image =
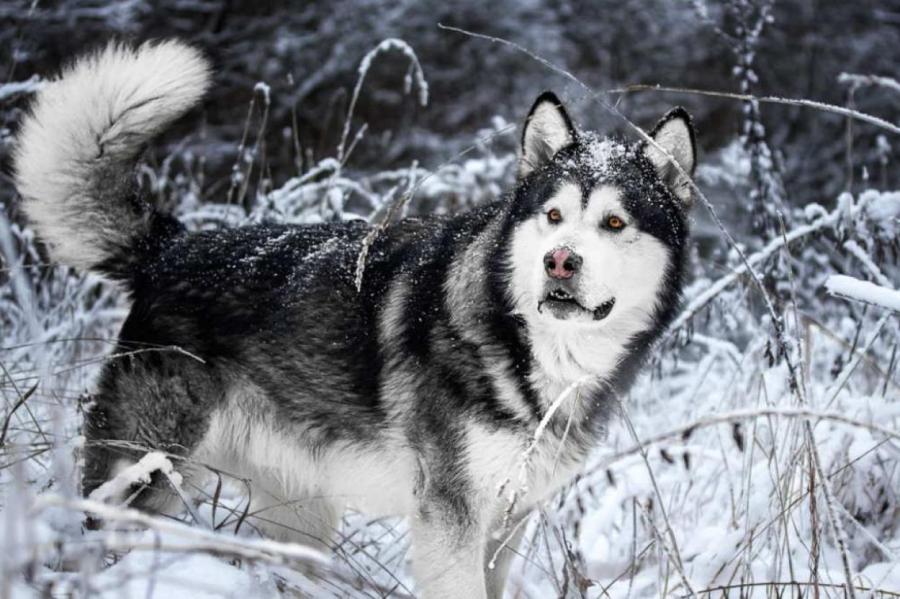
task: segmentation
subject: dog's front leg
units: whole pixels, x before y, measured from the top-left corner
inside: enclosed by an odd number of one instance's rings
[[[443,599],[460,598],[485,599],[486,593],[483,565],[485,552],[483,528],[448,514],[430,510],[422,510],[413,520],[411,528],[412,536],[412,568],[419,595],[425,599]]]

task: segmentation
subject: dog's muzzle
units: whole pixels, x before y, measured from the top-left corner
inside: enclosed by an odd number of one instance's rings
[[[589,308],[580,303],[572,292],[565,287],[561,285],[550,289],[544,299],[538,302],[538,311],[542,313],[546,310],[554,317],[563,320],[576,317],[580,314],[589,315],[593,320],[598,321],[605,319],[611,312],[615,304],[615,297],[605,301],[595,308]]]

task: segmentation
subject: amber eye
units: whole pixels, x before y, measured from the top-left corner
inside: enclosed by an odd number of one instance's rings
[[[613,215],[608,217],[606,222],[606,226],[610,229],[615,230],[620,230],[624,228],[625,224],[623,220],[617,216]]]
[[[562,221],[562,216],[560,210],[556,208],[553,208],[547,212],[547,218],[550,223],[558,223]]]

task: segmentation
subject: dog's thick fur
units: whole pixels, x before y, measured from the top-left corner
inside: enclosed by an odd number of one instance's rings
[[[105,364],[88,417],[84,491],[88,494],[146,448],[164,450],[250,479],[256,520],[273,536],[326,547],[344,508],[409,516],[413,539],[412,569],[420,592],[427,597],[501,597],[511,550],[502,550],[496,569],[486,565],[505,534],[498,529],[515,493],[514,520],[576,473],[611,414],[614,398],[628,389],[652,345],[677,309],[685,269],[689,180],[696,158],[690,118],[679,108],[667,114],[645,141],[629,144],[577,131],[555,95],[540,95],[525,124],[517,185],[505,198],[453,217],[404,220],[379,233],[367,255],[361,289],[355,286],[356,263],[370,226],[362,221],[301,226],[266,225],[189,234],[176,219],[149,206],[136,183],[135,164],[145,143],[201,99],[210,79],[208,65],[198,52],[176,41],[131,48],[115,45],[78,61],[40,91],[20,133],[15,163],[16,179],[27,216],[57,261],[105,274],[125,287],[134,305],[120,332],[120,357]],[[518,474],[524,454],[560,393],[578,385],[560,404],[528,457],[524,485]],[[153,485],[137,495],[136,504],[153,510],[164,493]],[[175,346],[185,352],[138,350]]]

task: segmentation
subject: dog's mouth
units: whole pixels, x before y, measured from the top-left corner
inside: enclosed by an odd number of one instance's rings
[[[593,320],[597,321],[605,319],[611,312],[616,301],[613,297],[594,308],[589,308],[580,303],[574,295],[561,288],[554,288],[549,291],[544,299],[538,302],[538,311],[542,313],[545,309],[554,317],[560,319],[568,319],[583,315],[588,316]]]

